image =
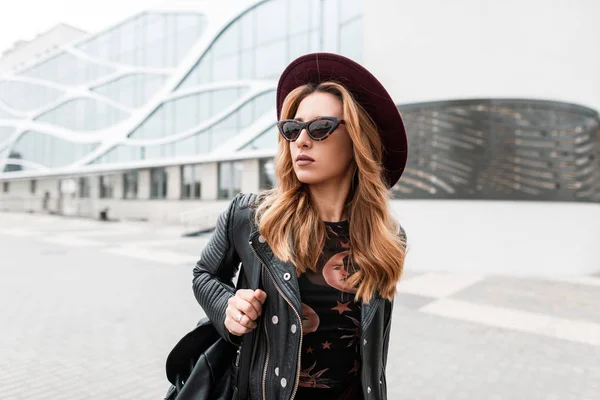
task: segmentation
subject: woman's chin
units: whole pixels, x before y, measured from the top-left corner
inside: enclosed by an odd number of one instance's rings
[[[312,185],[317,184],[323,181],[322,177],[317,176],[316,177],[314,173],[309,173],[305,171],[297,171],[296,173],[297,179],[301,182],[305,184]]]

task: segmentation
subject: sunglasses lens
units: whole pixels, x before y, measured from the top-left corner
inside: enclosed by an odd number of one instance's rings
[[[321,139],[327,136],[333,126],[333,122],[329,120],[318,120],[311,123],[309,127],[310,132],[315,139]]]
[[[294,140],[298,135],[300,130],[300,126],[298,123],[290,121],[286,121],[288,122],[282,122],[280,125],[280,130],[284,137],[288,140]]]

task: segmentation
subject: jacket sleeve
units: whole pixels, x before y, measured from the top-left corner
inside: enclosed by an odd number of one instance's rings
[[[386,310],[385,314],[387,315],[385,322],[384,338],[383,345],[383,350],[382,359],[384,371],[387,367],[387,363],[389,348],[389,344],[391,331],[392,315],[393,311],[394,301],[385,300],[386,302]]]
[[[232,228],[238,195],[230,203],[228,209],[219,216],[215,230],[210,240],[202,252],[199,260],[193,270],[193,276],[192,285],[194,294],[198,302],[220,335],[230,343],[239,344],[239,337],[231,335],[224,325],[225,313],[228,303],[228,299],[234,296],[236,291],[233,280],[240,263],[240,259],[236,251],[232,235]]]

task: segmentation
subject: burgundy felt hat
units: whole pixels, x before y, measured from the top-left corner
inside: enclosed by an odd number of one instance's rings
[[[341,84],[352,93],[356,101],[365,109],[377,126],[383,145],[383,165],[385,177],[389,188],[393,187],[400,178],[404,170],[407,159],[407,140],[405,128],[400,114],[393,100],[381,83],[367,70],[362,66],[354,61],[338,54],[320,52],[303,55],[293,61],[286,67],[279,80],[276,99],[277,107],[277,118],[280,119],[282,104],[287,95],[296,88],[307,83],[316,84],[328,81],[334,81]]]

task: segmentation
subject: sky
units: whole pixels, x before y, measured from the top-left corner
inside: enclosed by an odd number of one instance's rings
[[[23,0],[9,1],[3,0],[0,15],[0,53],[9,48],[18,40],[30,40],[38,34],[46,31],[59,23],[66,23],[88,32],[95,32],[104,28],[144,9],[155,4],[160,4],[165,1],[147,0]]]

